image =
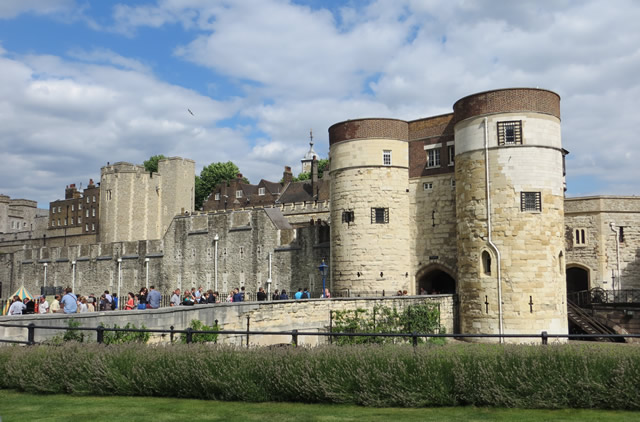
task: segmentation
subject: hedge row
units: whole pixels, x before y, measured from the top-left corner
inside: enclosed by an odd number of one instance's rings
[[[352,403],[369,406],[429,407],[466,405],[529,408],[569,408],[640,409],[640,348],[620,345],[551,345],[547,346],[453,345],[437,347],[383,346],[369,345],[309,348],[295,347],[243,349],[221,346],[192,344],[153,347],[139,344],[109,345],[68,343],[58,346],[0,347],[0,387],[35,393],[62,393],[86,395],[156,396],[258,402],[275,401],[314,403]]]

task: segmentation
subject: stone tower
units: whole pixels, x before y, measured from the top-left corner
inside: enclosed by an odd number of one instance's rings
[[[455,102],[454,110],[457,241],[461,332],[466,333],[567,333],[566,290],[564,261],[563,182],[563,152],[561,144],[560,99],[556,93],[539,89],[505,89],[474,94]]]
[[[148,239],[158,239],[162,237],[175,215],[193,211],[194,203],[194,187],[195,161],[178,157],[170,157],[158,162],[158,173],[147,173],[143,166],[124,162],[118,162],[101,168],[100,196],[100,221],[101,229],[100,238],[102,242],[134,241]]]
[[[316,152],[314,151],[313,146],[314,144],[312,131],[310,131],[310,143],[309,141],[310,148],[305,155],[301,160],[302,168],[302,173],[307,173],[311,172],[313,162],[314,158],[318,156]]]
[[[335,124],[329,128],[331,173],[331,267],[332,289],[338,291],[346,289],[372,292],[385,290],[386,294],[393,294],[398,290],[408,289],[410,265],[409,242],[410,235],[408,180],[408,122],[391,119],[358,119]]]

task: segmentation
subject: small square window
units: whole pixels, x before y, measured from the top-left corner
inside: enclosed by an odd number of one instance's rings
[[[266,189],[264,187],[260,187],[258,190],[258,195],[260,196],[264,196],[266,192]]]
[[[391,164],[391,150],[384,150],[383,153],[383,165],[388,166],[392,165]]]
[[[243,194],[242,190],[236,190],[236,198],[242,198]]]
[[[345,223],[351,223],[355,221],[355,217],[354,212],[353,210],[347,210],[342,212],[342,222]]]
[[[78,210],[82,210],[82,203],[79,203],[78,206]]]
[[[428,191],[433,189],[433,182],[424,182],[423,185],[423,190]]]
[[[220,199],[220,193],[215,193],[214,198],[217,201],[221,200]]]
[[[530,212],[541,212],[541,196],[540,192],[521,192],[521,211]]]
[[[75,211],[75,206],[73,203],[71,206],[71,211]]]
[[[52,214],[55,214],[56,212],[56,207],[53,207],[52,210]]]
[[[456,187],[456,181],[455,179],[451,179],[451,187],[454,188]]]
[[[389,222],[389,209],[387,208],[371,208],[371,223],[374,224],[388,224]]]

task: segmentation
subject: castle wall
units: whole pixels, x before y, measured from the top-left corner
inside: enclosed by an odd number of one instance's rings
[[[339,123],[330,128],[331,156],[331,273],[333,290],[384,291],[389,293],[412,288],[409,277],[410,265],[410,240],[407,123],[401,121],[382,119],[368,119]],[[384,151],[390,151],[390,161],[384,164]],[[345,221],[344,215],[352,211],[353,221]],[[384,215],[375,216],[376,209],[383,210]]]
[[[413,229],[410,233],[411,237],[411,272],[413,284],[411,292],[418,293],[419,289],[420,275],[433,269],[445,269],[455,280],[457,273],[456,217],[455,194],[455,179],[453,174],[444,174],[411,179],[409,183],[410,197],[410,219]]]
[[[506,97],[502,103],[531,106],[533,110],[496,114],[488,113],[499,99],[486,93],[460,100],[453,108],[463,116],[469,116],[469,109],[480,116],[458,120],[455,127],[456,143],[456,178],[459,294],[461,302],[461,331],[471,333],[498,333],[500,327],[498,288],[502,290],[502,318],[504,333],[545,332],[567,333],[565,271],[563,263],[564,243],[562,156],[559,117],[543,113],[556,95],[547,91],[538,92],[527,90],[524,94],[540,97],[518,103],[511,92],[503,92]],[[498,287],[497,254],[488,243],[488,231],[484,144],[485,130],[485,116],[488,130],[491,208],[492,238],[501,255],[500,265],[501,279]],[[522,121],[522,144],[498,145],[497,122]],[[538,192],[540,206],[538,210],[522,210],[522,192]],[[483,97],[491,97],[487,104],[483,109]]]
[[[635,289],[640,288],[640,259],[637,254],[637,247],[640,243],[640,197],[620,197],[598,196],[600,197],[568,198],[565,202],[565,240],[567,247],[567,253],[566,262],[568,266],[576,266],[586,269],[590,272],[590,288],[599,287],[611,290],[613,276],[617,277],[617,262],[619,253],[621,285],[616,279],[616,289]],[[585,242],[576,243],[575,230],[585,230]],[[619,244],[619,250],[616,249],[616,239],[622,240]],[[616,233],[609,227],[612,222],[615,226]],[[622,236],[619,235],[622,227]]]

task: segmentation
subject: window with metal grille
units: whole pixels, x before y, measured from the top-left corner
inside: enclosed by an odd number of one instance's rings
[[[498,133],[498,145],[507,145],[522,144],[522,121],[504,121],[497,123]]]
[[[391,164],[391,150],[384,150],[383,153],[383,165],[388,166],[392,165]]]
[[[527,211],[531,212],[531,211],[535,212],[536,211],[541,212],[541,196],[540,192],[521,192],[521,211]]]
[[[440,150],[438,149],[431,149],[427,151],[427,168],[440,167]]]
[[[342,216],[342,222],[345,223],[350,223],[354,222],[355,219],[354,212],[353,210],[346,210],[348,211],[343,211]]]
[[[388,224],[389,222],[389,209],[387,208],[371,208],[371,223],[374,224]]]

